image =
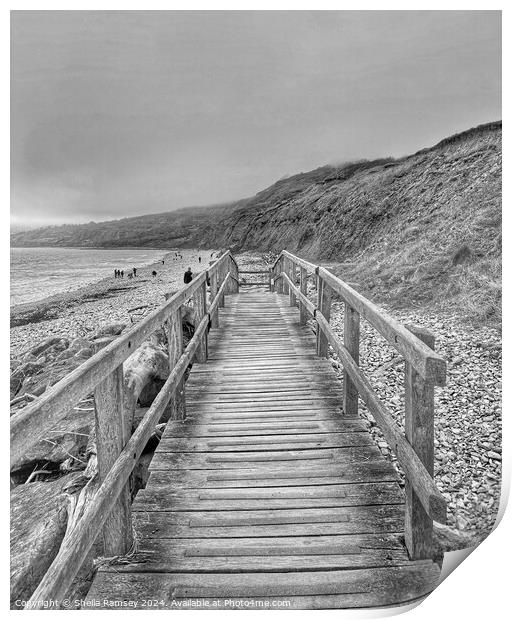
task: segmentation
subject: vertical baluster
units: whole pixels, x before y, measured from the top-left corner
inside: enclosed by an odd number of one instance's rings
[[[198,327],[206,313],[206,282],[205,280],[193,296],[193,302],[195,313],[195,327]],[[195,361],[199,363],[206,363],[207,359],[207,334],[206,330],[201,339],[195,354]]]
[[[216,297],[218,290],[219,285],[217,267],[212,272],[210,279],[210,301],[212,302],[215,297]],[[218,328],[219,324],[218,311],[218,306],[211,314],[211,326],[214,328]]]
[[[296,266],[294,261],[290,260],[289,262],[288,275],[292,284],[296,286]],[[289,287],[289,305],[294,308],[297,304],[296,297],[292,287]]]
[[[270,267],[268,271],[269,271],[269,292],[274,292],[275,288],[274,283],[274,278],[273,269]]]
[[[121,364],[101,382],[96,387],[94,392],[96,445],[99,481],[103,482],[128,440],[131,431],[128,427],[123,415],[124,411],[123,405],[124,393],[123,368]],[[132,544],[131,496],[128,482],[113,506],[110,514],[105,523],[103,530],[104,553],[108,557],[123,555],[129,551]],[[94,349],[98,350],[110,342],[113,338],[107,338],[96,341]]]
[[[359,364],[360,325],[360,315],[347,303],[345,303],[344,316],[344,344],[350,354],[356,363]],[[358,391],[348,373],[344,370],[343,374],[344,380],[344,388],[343,405],[344,415],[350,417],[356,417],[358,414]]]
[[[219,284],[220,286],[223,282],[226,276],[225,259],[221,266],[220,264],[219,267]],[[220,297],[219,304],[220,309],[225,307],[225,293],[226,287],[225,287]]]
[[[283,257],[281,256],[280,256],[274,268],[275,277],[279,276],[282,272],[283,271],[282,266]],[[283,294],[284,286],[283,280],[281,276],[277,281],[276,288],[278,294]]]
[[[303,295],[307,296],[307,270],[302,265],[300,268],[300,290]],[[299,302],[300,314],[300,324],[305,325],[308,319],[308,315],[306,307],[304,303],[301,301]]]
[[[238,265],[232,260],[230,260],[230,268],[232,275],[236,279],[232,280],[233,286],[232,291],[235,293],[239,293],[239,272]]]
[[[405,370],[405,433],[407,439],[431,476],[434,476],[434,386],[433,382],[424,380],[406,361]],[[405,534],[405,541],[411,560],[432,559],[433,551],[432,539],[433,529],[433,522],[422,506],[409,481],[406,479]],[[427,330],[416,327],[407,327],[410,331],[431,348],[435,347],[435,336]]]
[[[164,325],[167,337],[168,345],[169,367],[171,372],[179,360],[183,352],[182,308],[180,307],[172,313]],[[186,416],[185,391],[185,382],[183,377],[177,387],[174,394],[169,403],[169,419],[176,420],[184,420]]]
[[[326,320],[329,321],[330,319],[331,304],[332,292],[329,286],[324,281],[317,272],[317,288],[318,292],[317,305],[318,310],[322,313]],[[328,357],[328,341],[317,322],[316,330],[317,328],[317,355],[320,357]]]
[[[282,261],[282,272],[286,274],[287,275],[289,275],[289,261],[287,257],[283,256]],[[289,286],[286,280],[283,277],[283,294],[288,295],[289,295]]]

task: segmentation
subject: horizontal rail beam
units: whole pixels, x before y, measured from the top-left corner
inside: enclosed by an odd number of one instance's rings
[[[227,284],[230,279],[230,274],[228,273],[220,286],[217,293],[211,303],[209,307],[209,313],[212,314],[215,312],[219,304],[225,288]]]
[[[302,293],[299,288],[294,285],[291,281],[287,274],[283,272],[279,276],[286,280],[289,286],[293,289],[294,293],[304,305],[311,316],[315,316],[316,308],[313,302]]]
[[[42,580],[30,599],[28,609],[43,609],[45,601],[62,599],[67,593],[68,589],[100,532],[108,516],[110,511],[125,485],[152,433],[190,362],[207,328],[209,318],[207,314],[202,320],[189,344],[151,406],[108,473],[93,499],[86,508],[82,517],[70,534],[68,538],[64,540],[58,553]]]
[[[258,270],[260,271],[252,270],[253,271],[249,270],[245,271],[246,270],[239,270],[238,274],[264,274],[268,275],[268,270]]]
[[[446,382],[446,363],[444,359],[388,314],[324,268],[319,266],[318,275],[326,284],[365,319],[396,349],[400,352],[403,356],[425,380],[433,381],[435,385],[444,386]]]
[[[446,500],[436,487],[435,483],[416,453],[403,435],[399,432],[391,415],[382,403],[366,378],[321,312],[316,311],[316,319],[320,328],[339,357],[345,369],[350,376],[362,398],[379,425],[385,436],[386,440],[395,453],[403,468],[405,473],[425,510],[434,520],[440,523],[446,523]]]
[[[268,286],[269,284],[269,282],[244,282],[240,281],[239,284],[241,286]]]
[[[296,256],[285,250],[283,250],[282,255],[286,257],[296,264],[296,265],[304,267],[307,270],[314,271],[317,269],[317,265]]]

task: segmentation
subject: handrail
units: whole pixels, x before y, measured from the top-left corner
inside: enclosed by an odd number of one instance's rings
[[[77,562],[77,558],[85,558],[90,550],[129,477],[181,378],[192,359],[206,330],[208,323],[208,316],[204,316],[191,341],[154,401],[117,459],[93,498],[87,506],[83,515],[76,526],[64,540],[58,553],[39,585],[30,598],[28,609],[43,609],[47,600],[58,600],[63,598],[81,566],[81,562]]]
[[[72,530],[67,532],[57,555],[27,605],[27,609],[41,609],[48,599],[58,600],[64,596],[102,529],[109,532],[109,546],[126,553],[132,526],[130,509],[125,513],[121,499],[126,496],[129,477],[161,416],[171,400],[174,405],[184,396],[179,394],[185,372],[195,356],[196,361],[204,362],[207,358],[207,333],[213,318],[218,326],[218,308],[223,305],[226,292],[238,292],[238,265],[228,250],[212,266],[205,270],[128,332],[115,340],[57,383],[35,402],[11,418],[12,463],[16,465],[27,450],[68,412],[70,408],[94,390],[95,397],[98,464],[98,475],[90,484],[101,483],[86,508],[84,514]],[[122,384],[122,364],[157,328],[166,328],[169,344],[170,375],[131,437],[125,439],[125,424],[119,378]],[[181,306],[191,298],[195,304],[197,317],[194,335],[184,351],[182,347]],[[211,278],[211,293],[213,297],[208,309],[206,303],[206,283]],[[120,520],[122,525],[120,530],[115,529]],[[108,458],[101,450],[109,450]],[[109,436],[100,436],[103,431]],[[109,464],[102,467],[101,461]]]
[[[446,523],[446,500],[437,488],[433,480],[427,470],[403,435],[399,431],[390,413],[380,400],[368,381],[321,312],[317,311],[316,318],[321,328],[327,335],[331,345],[356,384],[360,395],[366,404],[382,430],[387,442],[395,453],[404,469],[406,475],[410,480],[426,512],[436,521],[440,523]]]
[[[209,315],[213,314],[217,309],[227,284],[232,276],[229,272],[225,277],[219,288],[217,293],[212,301],[211,301],[209,309]]]
[[[325,269],[283,250],[271,268],[277,292],[289,294],[290,306],[300,305],[300,323],[305,324],[308,314],[315,319],[317,336],[317,355],[327,357],[329,343],[342,362],[344,379],[343,410],[347,417],[357,416],[359,397],[365,402],[384,434],[385,438],[401,464],[406,477],[406,505],[405,538],[407,548],[412,559],[432,558],[433,550],[432,539],[433,521],[446,523],[447,501],[437,488],[433,479],[434,459],[434,385],[446,385],[446,362],[433,350],[434,336],[425,330],[405,327],[347,284]],[[359,322],[361,317],[369,322],[405,359],[405,437],[400,431],[389,412],[372,388],[369,380],[359,368]],[[332,294],[337,294],[345,303],[344,326],[344,343],[329,324]],[[316,274],[317,305],[307,298],[307,283],[308,270]],[[300,269],[300,288],[297,284],[297,269]]]
[[[315,265],[297,257],[286,251],[282,251],[278,260],[285,256],[297,265],[314,270],[325,283],[374,327],[415,369],[424,379],[433,381],[435,385],[444,386],[446,382],[446,363],[444,359],[392,317],[369,300],[364,297],[347,284],[326,269]]]
[[[282,255],[287,257],[294,261],[297,265],[304,267],[305,269],[309,269],[313,271],[316,271],[317,267],[317,265],[296,256],[285,250],[283,250]]]
[[[365,298],[352,288],[324,268],[319,266],[318,273],[319,277],[325,282],[365,319],[396,349],[401,353],[406,360],[410,362],[417,371],[424,379],[433,381],[435,385],[444,386],[446,382],[446,361],[394,319],[369,300]]]

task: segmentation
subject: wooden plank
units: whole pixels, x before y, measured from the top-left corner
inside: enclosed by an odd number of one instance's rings
[[[218,605],[229,608],[244,608],[244,600],[248,606],[265,608],[265,601],[279,597],[283,600],[283,609],[294,608],[325,608],[382,606],[413,600],[427,594],[435,588],[439,579],[440,571],[438,566],[431,562],[416,565],[339,571],[334,570],[296,573],[273,573],[241,574],[236,580],[230,575],[219,572],[210,574],[164,573],[149,574],[117,573],[114,566],[102,571],[102,579],[95,581],[88,595],[89,601],[100,601],[104,605],[114,605],[116,601],[131,601],[153,600],[162,608],[175,608],[178,601],[205,599],[197,604],[199,608],[215,608],[213,600],[218,600]]]
[[[192,511],[188,512],[134,511],[133,516],[140,540],[147,538],[193,539],[204,538],[209,539],[231,537],[268,537],[334,535],[375,534],[403,533],[404,509],[402,503],[377,506],[317,508],[259,511],[251,516],[242,511],[202,512]]]
[[[155,489],[169,489],[171,485],[177,488],[211,489],[222,488],[257,488],[293,486],[309,486],[348,483],[390,482],[398,481],[398,475],[391,464],[381,459],[364,463],[357,463],[348,468],[336,465],[318,467],[311,464],[291,470],[289,468],[235,469],[218,471],[208,470],[173,470],[172,472],[155,470],[151,472],[149,484]]]
[[[238,556],[231,556],[227,553],[219,554],[190,556],[181,554],[173,554],[172,549],[168,553],[166,544],[159,546],[156,551],[141,546],[139,554],[141,561],[137,563],[137,554],[132,558],[132,562],[119,566],[119,573],[178,573],[217,572],[222,567],[223,573],[233,573],[233,579],[239,573],[247,572],[258,573],[269,571],[275,572],[303,571],[306,562],[310,571],[341,569],[364,569],[390,566],[409,566],[411,562],[408,557],[403,558],[403,552],[384,550],[362,553],[355,552],[356,546],[346,544],[333,549],[338,554],[330,553],[298,553],[285,556],[272,552],[281,550],[278,546],[271,547],[271,553],[264,555],[258,552],[251,555],[243,555],[244,549],[240,549]],[[151,564],[146,561],[147,554],[151,554]]]
[[[168,424],[164,430],[163,438],[194,437],[241,437],[281,435],[283,433],[297,435],[313,433],[320,434],[359,432],[366,432],[367,430],[364,424],[358,420],[353,420],[353,424],[346,424],[340,425],[335,420],[331,421],[261,422],[257,424],[245,423],[235,423],[229,424],[222,423],[190,424]]]
[[[144,489],[140,491],[133,506],[133,511],[190,511],[194,510],[209,511],[222,511],[233,510],[242,512],[250,511],[254,514],[263,511],[278,509],[298,509],[355,506],[403,504],[404,497],[397,483],[373,483],[296,487],[279,487],[256,489],[245,488],[178,491],[171,492],[167,489]]]
[[[369,554],[373,552],[394,552],[394,558],[409,559],[400,536],[396,534],[385,533],[383,534],[367,534],[315,536],[280,537],[276,539],[272,537],[208,539],[178,539],[174,541],[164,538],[151,538],[145,539],[142,548],[149,550],[161,557],[167,554],[177,557],[181,554],[186,557],[213,557],[217,556],[234,557],[246,557],[251,555],[262,556],[287,556]]]
[[[158,451],[165,452],[195,452],[216,453],[220,451],[227,452],[267,451],[321,448],[342,448],[352,446],[362,446],[375,445],[368,433],[361,432],[359,433],[338,433],[318,435],[288,435],[282,434],[278,436],[254,436],[247,438],[238,437],[232,438],[206,438],[194,437],[178,438],[166,437],[161,440]]]
[[[327,463],[339,463],[348,464],[373,460],[381,454],[377,446],[362,446],[336,449],[280,451],[267,454],[265,452],[220,454],[205,455],[201,453],[170,453],[157,451],[150,465],[150,470],[175,468],[194,469],[231,469],[235,467],[243,469],[252,468],[257,464],[273,467],[289,464],[295,467],[307,463],[314,464],[320,461]]]

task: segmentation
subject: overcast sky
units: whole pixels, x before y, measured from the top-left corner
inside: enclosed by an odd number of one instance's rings
[[[453,133],[501,118],[501,29],[500,12],[108,12],[94,11],[34,12],[12,12],[12,113],[12,219],[14,223],[49,223],[100,220],[233,200],[254,194],[284,175],[309,170],[324,164],[360,158],[406,154],[432,144]]]

